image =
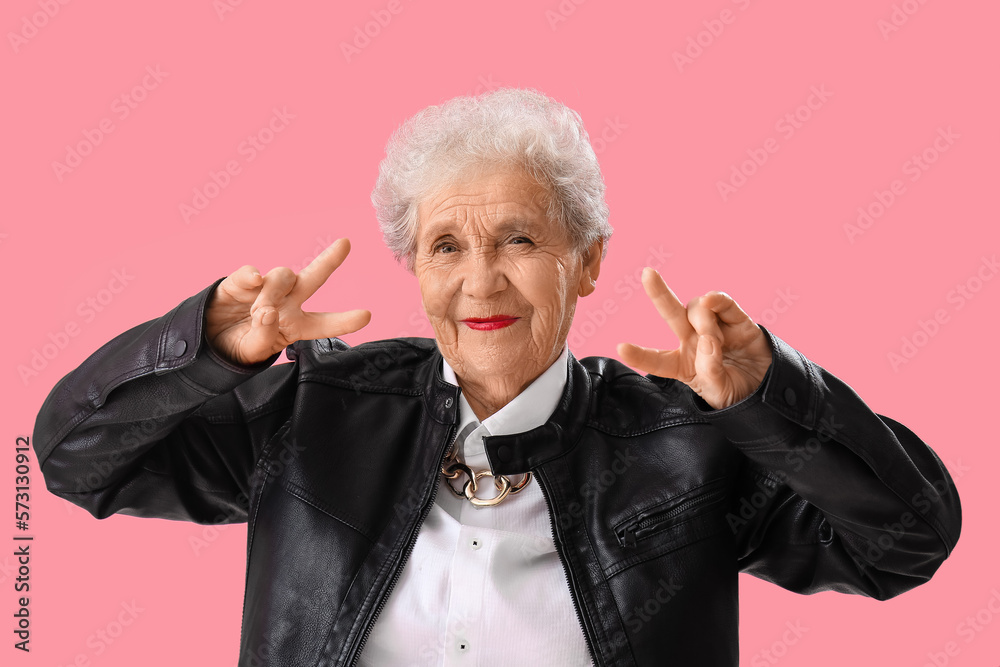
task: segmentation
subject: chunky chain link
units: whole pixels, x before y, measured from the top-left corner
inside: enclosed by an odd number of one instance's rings
[[[506,475],[494,475],[490,469],[475,471],[464,463],[457,460],[458,443],[456,443],[451,452],[442,465],[441,472],[446,479],[446,484],[453,494],[460,498],[464,497],[477,507],[489,507],[498,505],[510,495],[518,493],[530,482],[532,475],[530,471],[523,473],[522,478],[516,483],[512,483]],[[494,498],[480,498],[476,496],[479,486],[479,481],[484,477],[492,477],[498,493]],[[459,480],[463,475],[467,478],[459,492],[453,485],[451,480]]]

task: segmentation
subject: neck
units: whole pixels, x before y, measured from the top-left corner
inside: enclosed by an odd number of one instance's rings
[[[505,378],[489,378],[482,382],[470,381],[469,379],[456,376],[460,387],[465,397],[480,423],[497,412],[511,401],[531,384],[531,380],[520,384]]]
[[[565,344],[556,356],[546,364],[526,364],[507,373],[466,372],[460,364],[448,364],[455,379],[469,405],[480,422],[495,414],[512,401],[537,379],[546,372],[553,362],[557,360],[565,351]]]

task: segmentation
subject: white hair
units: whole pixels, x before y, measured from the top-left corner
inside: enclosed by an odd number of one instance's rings
[[[600,239],[604,255],[613,230],[608,222],[609,212],[604,198],[605,186],[598,162],[579,113],[533,89],[500,88],[474,97],[456,97],[440,105],[427,107],[404,122],[390,137],[371,198],[384,239],[397,260],[413,271],[418,204],[455,180],[493,168],[519,168],[548,192],[548,219],[565,225],[576,251],[582,252]]]

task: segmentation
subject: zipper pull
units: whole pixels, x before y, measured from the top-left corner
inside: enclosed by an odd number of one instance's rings
[[[636,546],[636,531],[639,523],[634,523],[625,527],[623,530],[622,542],[624,547],[629,548]]]

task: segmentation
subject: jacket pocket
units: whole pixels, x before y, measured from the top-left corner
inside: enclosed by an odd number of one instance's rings
[[[658,505],[642,511],[634,517],[617,525],[615,530],[620,546],[628,548],[636,547],[642,541],[668,529],[688,521],[694,517],[709,512],[723,504],[727,494],[726,480],[721,478],[709,482]]]

